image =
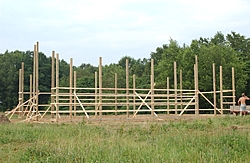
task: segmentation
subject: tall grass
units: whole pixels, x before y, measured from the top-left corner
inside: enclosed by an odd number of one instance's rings
[[[110,163],[125,162],[158,162],[172,162],[176,163],[181,162],[242,162],[250,162],[250,117],[228,117],[213,118],[192,120],[185,120],[157,122],[146,122],[137,124],[126,122],[122,123],[114,122],[85,124],[87,123],[71,124],[10,124],[0,125],[0,162],[89,162],[106,162]]]

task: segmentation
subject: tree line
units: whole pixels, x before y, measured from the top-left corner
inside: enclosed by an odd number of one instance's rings
[[[150,58],[135,59],[130,56],[124,56],[116,63],[102,66],[103,74],[103,87],[110,88],[114,87],[115,83],[114,77],[116,72],[118,77],[118,87],[123,88],[126,86],[126,59],[129,60],[130,87],[133,83],[133,79],[132,75],[136,74],[136,88],[150,88],[151,58],[154,59],[155,70],[154,74],[155,76],[156,88],[166,88],[166,78],[169,77],[170,81],[170,88],[174,88],[174,68],[173,63],[177,62],[177,76],[182,69],[183,89],[194,89],[194,72],[193,68],[195,63],[195,56],[198,55],[199,77],[199,90],[204,91],[209,91],[213,90],[213,79],[212,64],[215,63],[216,67],[216,89],[219,90],[219,66],[223,66],[223,89],[232,89],[232,66],[235,70],[236,92],[237,97],[243,92],[250,95],[250,71],[250,38],[235,32],[225,35],[218,31],[212,38],[205,38],[193,39],[190,45],[183,44],[181,47],[176,40],[170,39],[168,43],[156,48],[155,52],[151,52]],[[0,111],[10,110],[18,104],[18,88],[19,78],[18,71],[21,67],[21,63],[24,62],[24,90],[29,92],[29,76],[33,71],[33,51],[7,51],[0,53]],[[42,92],[50,92],[51,88],[51,57],[47,57],[44,53],[39,52],[39,90]],[[77,87],[94,88],[95,72],[98,72],[98,67],[84,63],[77,67],[75,65],[73,68],[77,75]],[[59,74],[60,86],[69,86],[69,64],[63,59],[59,61]],[[41,103],[49,103],[49,97],[39,98]],[[201,100],[200,105],[201,109],[204,105]]]

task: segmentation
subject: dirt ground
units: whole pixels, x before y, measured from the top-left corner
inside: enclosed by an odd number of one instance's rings
[[[212,114],[201,114],[198,116],[196,116],[192,114],[185,114],[181,116],[172,114],[168,115],[169,114],[158,114],[158,116],[153,116],[149,114],[141,114],[134,117],[130,114],[128,118],[127,115],[108,115],[96,116],[91,116],[88,118],[85,116],[75,116],[77,117],[72,116],[72,120],[68,115],[63,116],[61,115],[57,122],[55,118],[52,119],[51,116],[47,115],[41,119],[41,117],[40,116],[37,122],[35,118],[28,121],[25,121],[25,119],[21,119],[19,118],[15,119],[11,119],[11,122],[14,123],[22,122],[27,123],[60,123],[58,124],[65,123],[75,123],[73,124],[80,123],[102,124],[111,123],[109,124],[116,123],[129,123],[138,124],[148,122],[161,122],[174,121],[178,121],[182,120],[189,121],[200,119],[213,118],[225,116],[229,115],[227,114],[223,115],[219,115],[219,114],[215,116]],[[233,115],[228,114],[231,116]]]
[[[10,120],[2,113],[0,113],[0,124],[10,123]]]

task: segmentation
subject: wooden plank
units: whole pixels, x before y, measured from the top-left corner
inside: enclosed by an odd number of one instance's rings
[[[127,112],[127,117],[129,117],[129,104],[128,106],[129,98],[129,70],[128,63],[128,59],[126,59],[126,94],[127,106],[126,104]]]
[[[102,111],[101,113],[102,109],[102,90],[104,90],[102,87],[102,57],[99,57],[99,103],[98,104],[100,112],[99,113],[100,118],[102,115]]]
[[[195,99],[195,95],[190,101],[184,108],[179,115],[180,117],[184,112],[188,107],[190,103],[191,105],[191,102]]]
[[[58,110],[59,112],[59,106],[57,105],[59,101],[59,95],[58,97],[59,93],[59,55],[57,52],[56,57],[56,107],[55,105],[56,109],[56,122],[58,122],[59,114]]]
[[[215,106],[214,106],[214,105],[210,100],[205,97],[207,96],[205,96],[199,91],[198,90],[199,94],[201,94],[206,101],[210,103],[208,104],[211,104],[213,107],[217,108],[215,109],[221,113],[221,111],[219,111],[219,109]]]
[[[222,75],[223,77],[222,72],[222,66],[220,66],[220,102],[221,114],[223,114],[223,82],[222,79],[223,81]]]
[[[54,88],[55,86],[55,62],[54,64],[55,60],[55,51],[52,51],[52,55],[51,66],[51,88]],[[51,96],[51,102],[55,102],[55,98],[54,96]],[[55,89],[51,89],[51,95],[53,95],[55,93]],[[54,109],[54,105],[51,105],[51,110],[54,111],[55,107]],[[51,114],[51,118],[53,119],[54,118],[54,114]]]
[[[70,86],[69,92],[69,96],[70,100],[69,103],[70,101],[69,107],[70,113],[69,118],[70,116],[70,120],[72,120],[72,86],[73,82],[72,84],[73,72],[73,58],[70,58],[70,63],[69,78],[70,78],[69,81],[69,88]]]
[[[178,114],[177,109],[178,109],[177,104],[177,74],[176,70],[177,72],[176,67],[176,62],[174,62],[174,84],[175,94],[174,92],[175,98],[175,108],[176,112],[175,110],[175,115],[177,115]]]
[[[152,111],[152,110],[149,106],[145,101],[147,99],[142,99],[135,91],[135,93],[138,97],[139,98],[142,100],[142,104],[146,105],[148,108],[148,109]],[[136,113],[135,113],[133,117],[135,117],[139,109],[138,109]],[[158,116],[154,111],[154,115],[158,117]],[[149,93],[150,93],[150,92],[149,91]]]
[[[86,111],[81,102],[77,96],[75,92],[74,93],[74,94],[80,105],[85,113],[86,117],[89,118],[89,117]]]

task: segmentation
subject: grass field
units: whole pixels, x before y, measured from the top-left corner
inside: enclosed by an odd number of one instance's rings
[[[132,162],[136,163],[147,162],[151,163],[172,162],[176,163],[181,162],[213,162],[218,163],[239,162],[250,162],[250,116],[243,117],[235,116],[227,116],[223,117],[213,117],[204,119],[185,120],[181,119],[177,120],[165,120],[158,122],[147,121],[138,123],[122,122],[89,122],[83,121],[77,124],[26,124],[22,123],[16,124],[0,124],[0,162],[14,163],[25,162],[68,162],[84,162],[88,163],[95,162],[119,163]]]

